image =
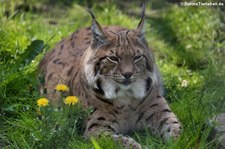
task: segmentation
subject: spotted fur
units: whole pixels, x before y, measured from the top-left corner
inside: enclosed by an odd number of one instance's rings
[[[86,127],[84,133],[85,136],[93,136],[101,134],[110,134],[116,141],[121,140],[125,148],[142,148],[139,144],[131,138],[121,135],[148,128],[155,134],[159,134],[165,140],[176,138],[180,135],[181,129],[180,123],[174,113],[172,112],[162,94],[162,85],[159,73],[151,50],[148,46],[144,36],[143,26],[145,17],[143,7],[142,18],[136,29],[130,30],[117,26],[101,27],[90,10],[89,12],[92,16],[92,26],[90,27],[78,30],[69,37],[57,44],[55,48],[45,55],[40,64],[40,67],[45,77],[45,82],[44,87],[47,88],[48,95],[52,102],[58,103],[58,96],[55,90],[55,86],[60,83],[68,85],[70,89],[70,94],[78,96],[81,101],[84,108],[94,108],[86,122]]]

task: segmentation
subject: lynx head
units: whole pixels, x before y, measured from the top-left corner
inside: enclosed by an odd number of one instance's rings
[[[84,72],[87,82],[98,95],[107,99],[110,100],[127,97],[138,99],[143,99],[151,90],[156,76],[154,70],[155,72],[155,64],[153,56],[150,50],[147,45],[144,35],[145,8],[143,5],[142,11],[142,15],[141,20],[139,24],[136,29],[130,30],[125,29],[118,32],[108,31],[101,27],[90,10],[88,10],[92,17],[92,41],[91,45],[87,50],[84,59]]]

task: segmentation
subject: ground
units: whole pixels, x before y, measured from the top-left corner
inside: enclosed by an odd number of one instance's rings
[[[83,7],[88,1],[71,0],[59,1],[45,0],[39,1],[35,0],[27,1],[24,0],[12,1],[1,0],[0,5],[0,123],[0,147],[11,148],[47,148],[52,147],[65,148],[90,148],[94,146],[96,149],[103,148],[110,148],[108,149],[120,148],[120,145],[115,144],[110,138],[92,139],[88,141],[84,139],[78,130],[82,127],[82,119],[92,110],[82,111],[79,104],[69,106],[65,105],[62,110],[56,110],[50,105],[38,108],[37,101],[41,97],[38,91],[38,85],[42,80],[37,78],[37,66],[44,53],[54,47],[56,43],[73,32],[78,28],[90,26],[91,21],[90,17]],[[177,141],[165,143],[157,136],[153,136],[148,132],[135,133],[131,135],[146,148],[214,148],[216,143],[212,141],[207,140],[211,126],[205,125],[206,122],[216,114],[225,112],[225,66],[224,62],[225,50],[225,25],[224,6],[213,7],[207,6],[180,6],[179,3],[153,0],[147,6],[146,37],[149,44],[152,48],[158,65],[163,78],[166,98],[171,107],[178,117],[183,125],[183,132],[181,137]],[[124,1],[112,0],[104,1],[98,0],[91,3],[92,9],[100,23],[106,25],[120,25],[131,29],[137,26],[139,20],[140,4],[135,1]]]

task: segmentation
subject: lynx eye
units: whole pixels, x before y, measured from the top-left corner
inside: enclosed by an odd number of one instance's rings
[[[139,56],[135,56],[133,60],[135,62],[141,61],[140,60],[144,57],[141,55],[137,55]]]
[[[119,58],[115,56],[108,56],[107,59],[112,62],[114,63],[118,63],[119,62]]]

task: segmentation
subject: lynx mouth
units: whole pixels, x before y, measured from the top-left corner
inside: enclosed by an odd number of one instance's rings
[[[132,83],[130,79],[125,79],[122,83],[122,84],[127,86],[128,85]]]
[[[116,80],[116,82],[122,85],[127,86],[128,86],[134,82],[134,80],[130,79],[123,79],[121,80]]]

